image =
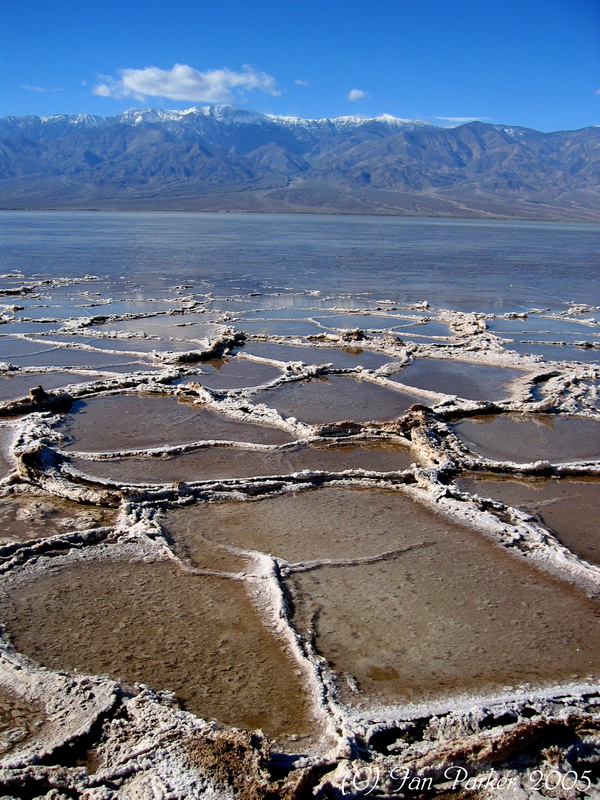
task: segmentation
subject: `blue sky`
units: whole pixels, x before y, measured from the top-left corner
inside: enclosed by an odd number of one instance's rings
[[[375,116],[385,113],[447,126],[471,118],[507,124],[524,125],[546,131],[600,125],[600,0],[355,0],[217,0],[169,0],[3,0],[0,21],[2,86],[0,115],[83,113],[110,115],[135,107],[182,108],[219,102],[268,113],[318,118],[346,115]]]

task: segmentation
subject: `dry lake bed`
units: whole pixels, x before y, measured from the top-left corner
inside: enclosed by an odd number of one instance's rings
[[[415,302],[385,302],[372,295],[311,291],[218,291],[207,283],[161,281],[142,291],[127,278],[34,278],[13,270],[0,281],[0,775],[6,797],[87,798],[230,798],[379,796],[467,798],[600,797],[599,679],[600,675],[600,327],[597,307],[575,302],[561,309],[468,310]]]

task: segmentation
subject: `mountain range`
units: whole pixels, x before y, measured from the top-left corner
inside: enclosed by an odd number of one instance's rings
[[[256,113],[227,106],[205,106],[182,111],[134,110],[110,117],[71,115],[8,117],[0,119],[0,209],[198,210],[229,211],[357,213],[485,218],[489,217],[600,222],[600,127],[544,133],[527,128],[474,122],[449,129],[384,115],[370,119],[355,117],[313,120]]]

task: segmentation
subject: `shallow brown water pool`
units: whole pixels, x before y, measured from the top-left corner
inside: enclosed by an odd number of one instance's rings
[[[454,429],[463,440],[478,453],[485,457],[496,460],[508,460],[524,463],[540,460],[555,462],[567,462],[600,458],[600,422],[588,418],[553,415],[527,415],[509,414],[471,417],[455,424]]]

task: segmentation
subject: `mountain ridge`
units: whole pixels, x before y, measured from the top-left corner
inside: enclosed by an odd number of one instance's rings
[[[130,110],[116,116],[70,115],[7,117],[0,119],[0,208],[28,208],[250,211],[352,213],[600,221],[600,128],[545,133],[524,127],[471,122],[450,128],[383,115],[374,118],[346,117],[314,120],[265,114],[223,105],[194,107],[180,111],[153,109]]]

